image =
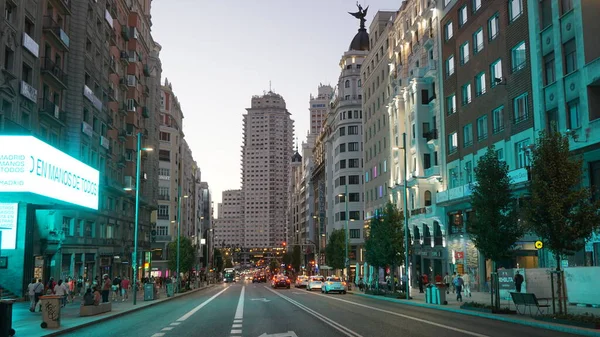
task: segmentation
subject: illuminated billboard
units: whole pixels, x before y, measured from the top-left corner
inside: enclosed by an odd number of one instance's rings
[[[81,162],[32,136],[0,136],[0,192],[28,192],[93,209],[98,210],[99,180],[99,171]]]
[[[16,240],[18,212],[18,203],[0,203],[0,232],[1,236],[0,245],[0,249],[16,249]]]

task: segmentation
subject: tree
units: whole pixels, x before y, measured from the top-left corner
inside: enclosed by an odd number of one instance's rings
[[[385,207],[382,214],[370,219],[369,236],[365,242],[366,260],[369,264],[377,268],[391,265],[391,279],[395,281],[394,275],[396,266],[401,264],[404,259],[404,241],[403,216],[394,204],[388,202]],[[395,282],[392,281],[392,290],[395,291]]]
[[[179,241],[179,253],[180,257],[179,262],[179,271],[183,273],[191,271],[195,264],[196,260],[196,250],[193,246],[190,238],[184,236],[180,236]],[[171,271],[177,271],[177,242],[176,240],[168,244],[169,257],[168,266]]]
[[[475,169],[475,177],[476,183],[472,185],[471,205],[474,211],[474,216],[467,219],[467,233],[479,251],[493,262],[493,271],[496,272],[496,261],[512,256],[513,252],[512,247],[524,233],[524,228],[518,218],[515,201],[511,189],[511,183],[508,173],[508,165],[499,159],[492,145],[479,160]],[[500,308],[498,288],[494,287],[495,292],[491,299],[492,305]]]
[[[562,258],[567,255],[571,255],[585,247],[585,242],[600,225],[600,216],[597,210],[600,206],[600,202],[591,200],[590,190],[581,186],[582,180],[582,160],[571,155],[569,147],[569,137],[558,132],[541,132],[532,152],[531,182],[530,186],[531,200],[526,206],[526,216],[528,228],[539,236],[548,250],[553,253],[557,265],[556,270],[560,271]],[[562,282],[560,276],[557,286],[560,312],[562,312],[561,300]]]
[[[292,264],[292,253],[290,252],[285,252],[282,258],[282,263],[286,265],[287,268],[287,266]]]
[[[224,263],[222,253],[220,249],[215,249],[213,253],[213,262],[215,266],[217,272],[222,272],[224,269]]]
[[[271,259],[269,266],[270,271],[274,274],[279,268],[279,264],[277,260],[275,259]]]
[[[333,230],[329,238],[328,243],[326,247],[326,254],[327,264],[334,269],[341,269],[345,268],[345,230],[340,229],[338,230]]]
[[[293,246],[293,247],[291,264],[297,274],[300,270],[302,257],[301,256],[301,247],[297,245]]]

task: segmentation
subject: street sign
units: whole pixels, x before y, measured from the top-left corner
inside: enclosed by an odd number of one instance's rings
[[[287,331],[289,332],[282,333],[270,334],[264,333],[258,337],[299,337],[292,331]]]
[[[538,241],[535,242],[535,248],[538,249],[542,249],[543,247],[543,242],[538,240]]]

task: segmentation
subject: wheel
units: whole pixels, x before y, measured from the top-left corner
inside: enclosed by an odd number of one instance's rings
[[[321,293],[324,293],[323,289],[322,291],[321,289]]]
[[[14,336],[16,334],[15,330],[11,328],[10,330],[9,328],[9,336]]]

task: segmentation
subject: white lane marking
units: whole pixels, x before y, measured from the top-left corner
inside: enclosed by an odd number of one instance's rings
[[[479,337],[490,337],[487,335],[481,334],[474,332],[469,331],[458,328],[450,327],[446,325],[441,324],[410,316],[379,308],[346,300],[335,297],[325,295],[316,293],[311,293],[312,295],[325,297],[329,299],[335,300],[365,308],[397,316],[427,324],[446,329],[462,333],[467,335]]]
[[[243,319],[244,302],[245,286],[243,286],[241,292],[234,318],[237,319]]]
[[[174,322],[169,325],[176,326],[177,326],[181,324],[180,322]]]
[[[341,332],[346,336],[353,337],[363,337],[363,336],[354,331],[347,328],[342,325],[315,311],[292,299],[279,293],[279,292],[273,290],[265,286],[265,290],[266,289],[272,292],[294,305],[308,313],[337,330]]]
[[[232,328],[242,328],[242,324],[232,324]]]
[[[169,331],[175,328],[173,327],[166,327],[161,330],[162,331]]]
[[[178,322],[182,322],[186,320],[203,307],[209,303],[217,297],[228,289],[229,288],[225,288],[219,292],[196,307],[178,319],[177,320]],[[159,337],[161,336],[156,336]]]
[[[165,333],[156,333],[151,336],[152,337],[161,337],[165,335]]]
[[[230,333],[233,334],[241,334],[242,332],[242,330],[234,330],[232,329]]]
[[[244,321],[241,319],[234,319],[234,323],[241,323]]]

